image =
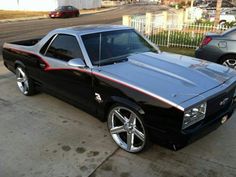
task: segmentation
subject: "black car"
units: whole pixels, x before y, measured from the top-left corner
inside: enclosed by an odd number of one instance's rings
[[[215,129],[229,119],[233,113],[235,107],[236,93],[236,71],[226,67],[195,58],[168,53],[161,52],[155,45],[131,28],[123,26],[99,25],[95,26],[88,26],[64,28],[52,31],[42,39],[35,39],[4,44],[3,52],[4,64],[8,69],[16,74],[16,82],[20,91],[27,96],[35,94],[37,90],[46,91],[51,94],[83,109],[103,120],[108,122],[108,128],[113,139],[120,147],[129,152],[139,152],[147,146],[149,138],[163,142],[171,148],[176,150],[186,145],[194,140]]]

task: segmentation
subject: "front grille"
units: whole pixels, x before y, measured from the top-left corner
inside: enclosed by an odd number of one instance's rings
[[[211,119],[213,117],[211,116],[216,116],[227,110],[232,104],[233,100],[233,96],[235,88],[228,90],[227,90],[219,95],[213,98],[208,101],[207,102],[207,109],[205,121],[207,121],[207,119]],[[225,100],[227,97],[228,99],[229,100],[225,101],[225,104],[222,104],[223,100]]]

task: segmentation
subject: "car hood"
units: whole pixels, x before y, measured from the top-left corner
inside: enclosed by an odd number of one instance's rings
[[[103,66],[100,68],[102,73],[107,76],[120,80],[123,82],[130,84],[170,101],[176,104],[180,104],[186,101],[220,85],[236,75],[236,71],[233,70],[220,65],[203,60],[185,56],[163,52],[158,54],[150,52],[146,52],[148,53],[137,54],[129,56],[127,62],[125,62],[109,65]]]
[[[62,11],[51,11],[50,14],[54,14]]]

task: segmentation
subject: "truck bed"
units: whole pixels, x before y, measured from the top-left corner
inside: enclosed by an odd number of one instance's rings
[[[22,41],[11,42],[8,44],[13,44],[27,46],[32,46],[38,43],[42,38],[36,38],[36,39],[22,40],[24,41],[20,40]]]
[[[33,53],[34,49],[38,43],[42,38],[38,37],[38,38],[24,40],[11,42],[7,43],[4,43],[2,54],[4,60],[4,64],[10,71],[14,72],[15,70],[15,61],[17,60],[21,61],[23,58],[27,58],[29,53]],[[19,51],[24,51],[20,53],[19,52]]]

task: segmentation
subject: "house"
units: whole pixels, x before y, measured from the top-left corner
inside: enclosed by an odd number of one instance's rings
[[[0,10],[17,10],[36,11],[49,11],[53,10],[59,6],[66,5],[72,5],[78,8],[79,9],[89,9],[101,7],[101,0],[9,0],[5,1],[1,1],[0,4]]]

